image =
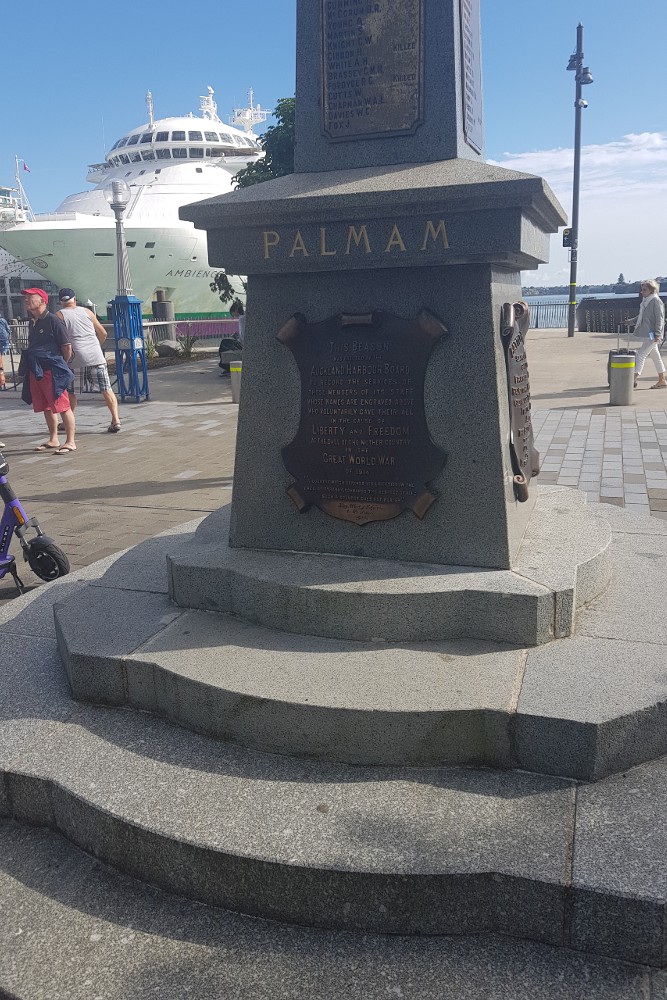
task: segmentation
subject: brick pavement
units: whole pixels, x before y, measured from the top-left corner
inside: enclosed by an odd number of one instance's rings
[[[662,410],[636,410],[630,407],[607,407],[600,411],[590,409],[537,411],[534,418],[536,445],[542,456],[540,482],[571,486],[585,491],[591,500],[623,506],[637,513],[650,513],[657,517],[667,518],[667,413]]]
[[[638,513],[649,513],[667,519],[667,391],[649,389],[657,381],[652,362],[647,363],[630,407],[610,407],[606,373],[608,351],[617,345],[617,335],[576,333],[574,338],[568,339],[564,330],[531,331],[528,338],[528,353],[537,447],[542,457],[541,482],[571,486],[586,491],[590,499],[625,507]]]
[[[0,438],[6,442],[12,483],[30,511],[57,540],[76,569],[219,507],[231,496],[237,409],[231,402],[229,380],[219,378],[215,360],[207,359],[150,373],[152,402],[122,406],[123,431],[118,435],[107,434],[108,412],[98,396],[82,395],[77,410],[78,452],[65,457],[33,453],[34,446],[44,440],[45,423],[11,391],[0,393]],[[531,331],[528,348],[537,447],[543,456],[542,482],[580,487],[593,499],[667,519],[667,393],[646,391],[655,378],[652,371],[641,379],[633,407],[609,408],[605,357],[617,338],[602,334],[579,334],[569,340],[563,331]],[[13,583],[0,581],[0,600],[14,595]],[[35,579],[26,567],[24,579],[36,586]]]
[[[77,452],[67,456],[33,453],[34,446],[46,440],[44,419],[22,403],[13,391],[0,392],[0,437],[6,444],[5,453],[10,465],[10,481],[29,511],[67,554],[74,569],[83,566],[220,507],[230,495],[234,456],[237,406],[231,403],[230,381],[219,377],[216,362],[209,359],[150,373],[151,402],[138,404],[126,403],[121,407],[122,431],[115,436],[106,432],[110,415],[98,395],[79,395],[77,411]],[[11,579],[0,581],[0,600],[15,593]],[[20,572],[26,584],[37,582],[27,567]]]

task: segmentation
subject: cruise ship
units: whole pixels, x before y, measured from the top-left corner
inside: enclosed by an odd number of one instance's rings
[[[112,179],[123,178],[132,193],[123,217],[133,292],[143,303],[144,314],[151,314],[151,303],[161,289],[173,303],[177,317],[207,317],[225,314],[228,308],[209,287],[217,271],[208,265],[206,234],[178,218],[179,206],[230,192],[234,174],[264,154],[253,128],[271,113],[253,105],[252,89],[247,109],[235,109],[231,126],[219,119],[212,87],[200,100],[199,114],[155,120],[151,93],[147,94],[148,122],[119,137],[101,162],[90,165],[87,179],[94,187],[67,197],[54,213],[33,216],[20,197],[0,213],[0,246],[55,285],[73,287],[80,301],[93,303],[100,315],[106,314],[108,301],[116,294],[115,221],[104,190]],[[242,295],[241,279],[232,278],[235,289]]]

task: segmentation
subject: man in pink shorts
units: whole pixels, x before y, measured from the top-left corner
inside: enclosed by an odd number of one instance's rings
[[[73,354],[65,326],[59,318],[48,310],[48,295],[43,289],[31,288],[23,291],[30,320],[28,346],[22,357],[20,373],[24,375],[22,397],[25,402],[32,403],[34,412],[43,412],[49,433],[48,441],[38,446],[35,451],[64,455],[76,451],[74,414],[71,409],[68,390],[73,385],[73,376],[67,364]],[[58,415],[62,420],[66,435],[65,443],[61,446],[58,434]]]

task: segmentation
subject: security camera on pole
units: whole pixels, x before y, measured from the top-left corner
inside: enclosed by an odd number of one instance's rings
[[[137,404],[143,398],[150,400],[146,363],[145,343],[142,324],[141,301],[133,295],[123,223],[123,215],[130,199],[130,189],[123,179],[113,179],[105,187],[105,196],[115,216],[116,233],[117,281],[117,295],[108,305],[114,327],[116,369],[118,384],[118,393],[122,403],[126,397],[133,397]]]
[[[581,111],[589,105],[582,97],[582,86],[593,83],[593,78],[589,68],[583,65],[583,26],[580,22],[577,27],[577,50],[570,57],[567,70],[575,72],[576,91],[575,96],[575,136],[572,215],[569,233],[569,243],[563,245],[570,245],[570,272],[568,322],[568,337],[574,337],[576,309],[576,295],[578,252],[579,207],[580,170],[581,152]]]

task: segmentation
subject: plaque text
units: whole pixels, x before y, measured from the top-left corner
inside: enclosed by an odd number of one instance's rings
[[[337,316],[311,327],[298,313],[279,331],[278,338],[290,348],[298,364],[301,381],[301,419],[296,438],[282,450],[286,467],[295,480],[287,492],[300,511],[315,505],[335,517],[361,524],[395,517],[408,506],[421,518],[436,497],[427,487],[444,463],[445,455],[429,438],[424,411],[423,388],[426,366],[433,346],[446,330],[432,314],[424,311],[412,322],[378,312],[364,316]]]
[[[332,140],[411,133],[422,121],[422,54],[423,0],[322,0],[322,40],[323,132]]]

